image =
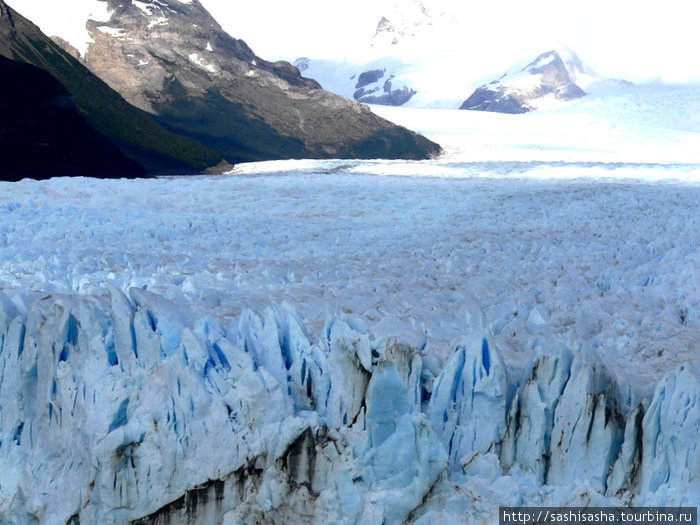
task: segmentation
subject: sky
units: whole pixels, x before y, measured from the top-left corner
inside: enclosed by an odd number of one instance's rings
[[[417,48],[411,48],[410,53],[454,55],[456,67],[469,69],[477,79],[505,71],[516,63],[563,45],[575,51],[586,64],[602,76],[626,79],[635,82],[700,83],[700,61],[696,58],[700,47],[700,3],[696,0],[668,0],[664,2],[643,0],[501,0],[497,2],[466,0],[421,0],[434,16],[446,12],[451,22],[451,31],[437,31]],[[291,61],[303,56],[311,58],[356,58],[371,49],[369,45],[381,16],[410,18],[410,14],[418,11],[419,0],[354,0],[346,2],[332,2],[328,0],[246,0],[199,0],[233,37],[244,39],[258,55],[269,60],[283,59]],[[7,0],[10,5],[37,23],[49,35],[70,33],[82,35],[76,39],[86,48],[89,37],[81,17],[85,12],[104,20],[106,0]]]
[[[700,63],[696,57],[700,47],[700,3],[695,0],[667,0],[663,3],[643,0],[589,0],[573,2],[566,0],[502,0],[497,2],[446,0],[423,0],[424,4],[435,12],[449,11],[459,23],[460,30],[439,44],[443,47],[458,47],[463,51],[464,61],[455,67],[473,67],[476,73],[486,74],[489,67],[501,71],[530,54],[536,55],[563,44],[577,52],[584,62],[602,75],[639,82],[660,81],[671,83],[700,83]],[[200,0],[226,30],[234,36],[245,40],[257,54],[266,58],[293,60],[301,56],[312,58],[332,58],[353,55],[359,46],[372,38],[379,18],[392,12],[392,4],[399,4],[404,9],[415,0],[355,0],[341,3],[318,0],[232,2],[228,0]]]

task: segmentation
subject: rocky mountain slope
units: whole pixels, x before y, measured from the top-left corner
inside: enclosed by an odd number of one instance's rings
[[[87,20],[87,28],[93,40],[82,58],[87,66],[131,103],[149,113],[170,130],[187,135],[220,152],[229,162],[293,157],[424,158],[439,151],[439,146],[422,137],[379,118],[363,106],[322,90],[317,82],[302,77],[296,68],[285,62],[268,62],[255,55],[245,42],[228,36],[197,0],[186,2],[175,0],[130,1],[106,0],[110,18],[106,21]],[[71,35],[58,35],[70,44]]]
[[[556,101],[567,101],[585,96],[586,92],[575,83],[576,73],[583,73],[583,67],[577,56],[571,53],[566,62],[557,51],[553,50],[542,54],[525,67],[513,73],[506,73],[500,78],[476,89],[472,95],[463,102],[459,109],[489,111],[508,113],[521,113],[528,112]]]
[[[0,83],[0,167],[0,180],[16,181],[26,177],[37,178],[47,178],[66,175],[110,178],[145,176],[146,172],[142,166],[124,156],[116,147],[89,125],[79,112],[66,89],[46,72],[31,65],[10,60],[0,55],[0,76],[11,81]]]
[[[143,166],[151,173],[197,173],[220,162],[221,155],[193,140],[167,131],[149,115],[126,102],[122,97],[88,70],[74,58],[61,49],[37,27],[0,0],[0,56],[33,65],[47,72],[64,86],[74,101],[79,112],[97,131],[104,135],[126,155]],[[105,167],[105,173],[109,172],[109,168]],[[27,112],[32,110],[26,106]]]

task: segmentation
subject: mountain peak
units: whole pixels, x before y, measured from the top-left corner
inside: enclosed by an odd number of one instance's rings
[[[377,25],[374,37],[371,42],[371,46],[380,47],[388,45],[394,46],[421,33],[425,28],[433,26],[434,18],[432,13],[421,0],[414,0],[410,2],[394,0],[388,12],[381,17]]]
[[[478,88],[459,108],[462,109],[514,113],[523,113],[562,101],[568,101],[587,95],[575,82],[576,78],[586,70],[574,51],[566,51],[564,60],[557,50],[551,50],[537,56],[533,61],[518,71],[505,74],[500,78]]]
[[[523,69],[523,71],[527,71],[533,74],[543,73],[547,67],[552,66],[558,70],[567,70],[557,51],[552,50],[539,55],[536,59]]]
[[[5,28],[14,28],[15,24],[13,14],[10,8],[5,4],[3,0],[0,0],[0,21],[2,21],[0,27]]]

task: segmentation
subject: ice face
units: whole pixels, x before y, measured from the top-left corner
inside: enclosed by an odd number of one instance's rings
[[[175,512],[189,501],[187,523],[230,523],[262,516],[282,520],[311,516],[343,523],[415,521],[462,506],[462,516],[491,516],[508,490],[517,503],[580,501],[581,497],[601,502],[633,501],[637,504],[697,505],[699,453],[696,440],[700,418],[698,369],[694,364],[679,366],[658,383],[651,398],[627,411],[623,391],[605,365],[594,357],[562,347],[535,358],[526,380],[519,381],[509,371],[479,320],[470,322],[473,331],[465,336],[430,387],[419,350],[392,339],[375,340],[355,318],[331,317],[317,342],[312,342],[290,305],[272,306],[261,315],[246,310],[226,329],[211,318],[196,318],[159,295],[132,288],[127,295],[114,288],[102,298],[54,294],[25,300],[26,314],[0,292],[0,461],[4,478],[0,490],[0,514],[7,523],[64,523],[73,515],[86,522],[120,522]],[[447,490],[451,504],[442,506]]]
[[[522,468],[535,474],[539,483],[544,483],[548,473],[550,461],[549,452],[555,411],[570,377],[572,355],[565,346],[552,354],[540,356],[534,363],[531,376],[515,395],[510,407],[507,430],[503,440],[501,460],[505,467],[509,468],[516,463]]]
[[[650,501],[654,504],[683,506],[694,505],[700,490],[700,448],[697,437],[700,426],[700,411],[697,406],[700,393],[698,381],[700,375],[697,363],[680,366],[657,385],[651,402],[642,421],[642,450],[641,485],[639,501]]]
[[[459,469],[471,459],[475,453],[485,453],[499,446],[505,430],[505,421],[508,386],[505,369],[497,352],[493,351],[486,338],[479,337],[475,333],[475,338],[457,347],[440,375],[436,380],[427,415],[449,454],[450,462],[453,469]]]

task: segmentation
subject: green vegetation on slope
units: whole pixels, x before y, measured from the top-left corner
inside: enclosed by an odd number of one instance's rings
[[[0,180],[15,181],[28,177],[42,179],[58,176],[85,176],[105,178],[144,177],[146,173],[143,167],[127,157],[103,135],[97,132],[79,113],[66,89],[46,71],[29,64],[8,59],[0,55],[0,77],[13,80],[0,83]]]
[[[189,97],[184,89],[177,81],[173,81],[169,87],[169,93],[173,95],[171,103],[156,106],[159,122],[172,131],[192,137],[209,147],[221,152],[229,162],[240,162],[292,158],[302,158],[311,156],[300,139],[280,135],[276,130],[267,124],[249,115],[242,104],[232,102],[213,89],[207,92],[204,97]]]

